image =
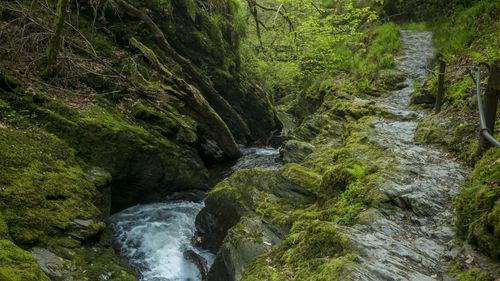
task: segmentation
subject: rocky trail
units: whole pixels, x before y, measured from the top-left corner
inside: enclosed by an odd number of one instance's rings
[[[403,46],[404,55],[400,60],[399,70],[407,74],[404,88],[391,92],[390,96],[374,99],[375,103],[393,113],[395,118],[379,118],[370,124],[371,130],[368,139],[386,149],[396,160],[400,177],[386,180],[380,190],[392,207],[378,210],[373,209],[360,224],[344,228],[343,232],[350,237],[350,246],[359,253],[359,265],[351,273],[349,280],[448,280],[444,273],[447,267],[447,261],[454,257],[453,227],[455,220],[452,198],[458,194],[460,186],[468,172],[466,168],[453,160],[451,156],[437,148],[416,144],[414,138],[418,120],[426,113],[412,110],[408,107],[410,96],[414,91],[414,81],[422,82],[426,77],[426,67],[433,55],[432,32],[401,31],[401,42]]]

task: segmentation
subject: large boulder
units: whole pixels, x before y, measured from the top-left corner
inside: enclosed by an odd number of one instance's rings
[[[258,169],[240,170],[236,172],[226,180],[218,184],[210,193],[205,201],[205,206],[196,219],[197,228],[202,238],[202,246],[214,252],[218,251],[216,259],[208,275],[208,280],[239,280],[249,262],[259,255],[267,252],[274,246],[279,245],[286,236],[294,219],[289,214],[294,211],[294,206],[310,204],[315,196],[312,191],[320,181],[320,176],[297,164],[289,164],[277,171],[271,171]]]
[[[280,150],[281,157],[285,163],[299,163],[303,161],[307,156],[313,152],[315,147],[312,144],[295,140],[291,140],[286,142],[285,146]]]

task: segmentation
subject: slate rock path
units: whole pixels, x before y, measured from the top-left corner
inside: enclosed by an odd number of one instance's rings
[[[426,68],[434,53],[432,41],[432,33],[417,31],[401,31],[401,39],[404,55],[399,61],[399,71],[406,73],[407,77],[404,88],[392,92],[389,96],[373,100],[380,106],[393,113],[397,118],[381,118],[371,123],[370,141],[384,147],[396,162],[402,176],[386,180],[382,185],[381,192],[394,208],[378,210],[370,210],[360,224],[342,230],[350,239],[350,247],[359,253],[358,265],[350,270],[348,280],[449,280],[445,273],[450,257],[450,250],[453,245],[453,226],[455,222],[455,215],[452,198],[457,195],[465,177],[470,172],[459,163],[453,161],[451,156],[435,147],[419,145],[414,142],[414,135],[418,120],[427,114],[412,110],[408,106],[409,99],[414,90],[413,85],[415,81],[423,82],[426,78]]]

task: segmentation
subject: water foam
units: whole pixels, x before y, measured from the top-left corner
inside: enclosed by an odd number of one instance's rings
[[[176,202],[159,203],[143,205],[137,205],[110,216],[110,226],[113,231],[115,243],[121,254],[129,258],[130,265],[142,274],[141,281],[200,281],[201,277],[198,269],[194,264],[183,257],[184,251],[191,250],[206,259],[209,267],[216,257],[210,252],[198,249],[193,247],[191,241],[195,234],[195,218],[204,205],[203,203],[184,201],[174,201]],[[257,168],[275,170],[280,168],[283,164],[275,159],[279,156],[279,149],[250,147],[241,147],[243,156],[236,161],[233,166],[225,172],[225,176],[229,176],[233,172],[240,169]]]
[[[148,281],[183,281],[190,280],[194,281],[201,280],[197,267],[192,263],[184,259],[183,254],[185,250],[192,250],[205,258],[210,265],[214,259],[214,255],[206,251],[194,248],[190,243],[195,234],[195,217],[202,207],[203,203],[180,201],[179,202],[159,203],[135,206],[113,215],[110,219],[110,226],[114,233],[115,241],[122,255],[127,256],[131,265],[143,274],[141,280]]]

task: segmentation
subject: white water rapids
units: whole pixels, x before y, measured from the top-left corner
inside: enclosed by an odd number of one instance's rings
[[[198,268],[190,261],[185,259],[183,255],[186,250],[192,250],[207,260],[208,266],[212,264],[215,257],[213,253],[194,247],[192,241],[195,234],[195,217],[204,206],[203,202],[175,201],[169,202],[139,205],[126,209],[110,217],[110,226],[113,231],[115,245],[119,248],[121,254],[127,257],[131,266],[141,274],[140,281],[200,281],[201,277]],[[251,168],[277,169],[282,165],[275,161],[279,153],[277,149],[270,149],[250,147],[251,148],[242,148],[243,156],[224,174],[228,175],[238,169]]]

